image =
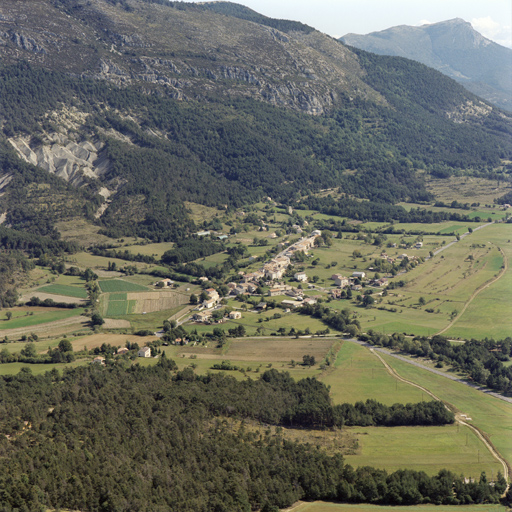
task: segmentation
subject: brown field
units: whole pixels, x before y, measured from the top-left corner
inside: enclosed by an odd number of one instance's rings
[[[25,294],[19,300],[24,303],[28,301],[33,297],[36,297],[42,300],[48,299],[52,299],[56,302],[68,303],[70,304],[74,303],[79,304],[85,304],[88,300],[74,297],[44,293],[44,292],[33,291]]]
[[[184,347],[180,354],[186,357],[191,355],[195,355],[201,359],[231,359],[239,361],[288,362],[292,360],[301,362],[304,355],[313,355],[318,363],[325,357],[331,347],[336,341],[335,339],[313,338],[284,339],[282,338],[246,338],[231,341],[227,350],[220,354],[219,351],[212,348],[196,347]]]
[[[109,344],[113,346],[118,346],[125,347],[126,341],[135,342],[142,346],[148,341],[154,341],[157,337],[143,337],[134,335],[120,334],[94,334],[92,335],[76,337],[71,342],[75,351],[81,351],[85,347],[89,350],[99,347],[103,344]]]
[[[159,291],[155,292],[133,292],[127,293],[127,301],[136,300],[136,305],[133,313],[136,314],[149,313],[171,309],[188,303],[188,297],[171,291]]]
[[[105,318],[104,320],[104,324],[101,326],[105,329],[128,329],[132,326],[128,320],[117,319],[116,321],[115,319]]]

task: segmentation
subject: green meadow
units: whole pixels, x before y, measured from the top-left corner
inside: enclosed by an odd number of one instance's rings
[[[117,279],[111,280],[100,280],[98,283],[100,288],[103,293],[120,292],[129,292],[148,291],[147,287],[131,282],[123,280]]]
[[[457,425],[449,425],[440,427],[349,427],[349,432],[356,435],[359,447],[356,455],[345,455],[346,462],[354,466],[372,466],[392,472],[405,467],[417,471],[423,471],[430,475],[436,474],[442,469],[446,468],[458,475],[462,474],[466,477],[478,479],[483,470],[488,476],[497,475],[497,471],[503,471],[502,466],[493,457],[481,441],[471,429]]]
[[[334,366],[328,370],[319,379],[331,388],[331,395],[335,403],[353,403],[370,399],[376,400],[387,405],[391,405],[395,403],[415,403],[424,400],[430,401],[430,397],[417,388],[400,382],[389,374],[378,358],[366,348],[345,340],[337,355]]]
[[[60,295],[78,298],[82,299],[86,299],[88,295],[86,290],[82,287],[73,286],[60,284],[51,284],[46,286],[40,287],[37,291],[46,293],[51,294]]]
[[[453,405],[459,412],[469,415],[472,419],[471,423],[480,428],[485,432],[502,455],[508,460],[509,464],[512,463],[512,405],[506,402],[488,395],[463,384],[456,382],[414,366],[387,355],[380,355],[404,378],[427,388],[441,399]]]
[[[72,317],[81,315],[85,309],[81,308],[69,309],[63,310],[59,310],[52,308],[43,308],[37,309],[31,309],[32,315],[14,316],[8,321],[0,321],[0,330],[12,329],[25,327],[29,327],[41,324],[43,324],[65,319]]]

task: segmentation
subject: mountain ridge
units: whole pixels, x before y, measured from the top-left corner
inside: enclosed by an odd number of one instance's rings
[[[381,55],[399,56],[416,60],[436,69],[456,80],[469,90],[508,111],[512,111],[512,49],[504,47],[486,38],[472,28],[471,24],[460,18],[419,26],[400,25],[385,30],[364,35],[347,34],[339,39],[342,43]]]
[[[288,204],[324,188],[338,187],[352,196],[392,203],[406,199],[429,200],[419,170],[448,176],[464,168],[479,173],[502,172],[502,159],[509,156],[510,117],[434,70],[402,58],[379,57],[347,47],[327,35],[282,20],[260,23],[230,15],[216,12],[190,4],[124,0],[42,0],[28,13],[25,1],[5,0],[0,6],[0,107],[3,195],[0,199],[0,212],[8,226],[17,227],[30,206],[49,221],[72,211],[101,225],[112,236],[136,235],[159,240],[174,240],[195,231],[182,201],[190,201],[213,206],[240,207],[269,195]],[[73,208],[52,209],[36,195],[37,189],[27,193],[20,188],[35,176],[44,181],[45,169],[70,181],[58,194],[67,193]],[[46,185],[50,189],[58,183],[48,177]],[[34,219],[32,228],[37,232],[39,225]],[[283,26],[287,32],[267,25]]]

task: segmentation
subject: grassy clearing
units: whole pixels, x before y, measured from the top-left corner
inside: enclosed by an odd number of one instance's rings
[[[50,294],[58,295],[62,295],[72,297],[83,299],[87,299],[87,292],[84,287],[80,288],[75,286],[64,285],[60,284],[53,284],[45,286],[38,289],[38,291]]]
[[[415,403],[424,400],[430,401],[429,397],[424,395],[418,388],[400,382],[389,374],[380,361],[365,348],[354,343],[344,342],[337,355],[334,367],[325,373],[320,380],[331,387],[331,395],[335,403],[353,403],[371,398],[390,406],[395,403]]]
[[[76,266],[83,269],[90,268],[94,270],[101,269],[106,270],[110,262],[115,262],[118,268],[124,267],[127,265],[132,265],[142,269],[147,267],[148,265],[144,263],[134,262],[128,262],[124,260],[116,258],[109,258],[101,256],[96,256],[85,252],[81,252],[68,257],[66,261],[69,265]]]
[[[133,254],[140,254],[148,256],[152,256],[158,259],[160,259],[165,252],[173,248],[174,243],[170,242],[166,242],[162,243],[155,243],[140,245],[141,244],[129,245],[123,246],[122,250],[127,250]]]
[[[485,431],[496,447],[507,460],[512,464],[512,405],[457,382],[452,381],[387,355],[382,355],[386,361],[391,366],[403,377],[427,388],[443,400],[445,400],[457,408],[461,412],[470,416],[473,424]]]
[[[444,468],[467,477],[478,478],[483,470],[489,475],[496,475],[498,471],[502,470],[502,466],[495,460],[482,442],[469,428],[455,425],[449,425],[441,427],[351,427],[350,432],[357,436],[359,446],[356,455],[345,455],[346,462],[354,466],[364,466],[368,465],[392,472],[405,467],[418,471],[423,471],[430,475],[434,475]]]
[[[396,512],[397,506],[387,506],[342,504],[322,502],[315,502],[309,503],[301,502],[289,510],[295,512]],[[400,506],[398,509],[401,512],[455,512],[455,510],[458,512],[506,512],[506,507],[499,505],[462,505],[455,507],[451,506],[423,505],[417,506]]]
[[[120,292],[130,292],[147,291],[146,287],[135,283],[123,280],[117,279],[111,280],[106,280],[98,282],[100,288],[103,293]]]
[[[68,241],[73,241],[84,247],[92,245],[103,244],[110,244],[114,241],[106,236],[98,233],[101,227],[94,225],[83,219],[76,218],[69,221],[62,221],[55,224],[57,229],[60,233],[63,240]]]
[[[216,208],[201,205],[197,203],[189,202],[184,202],[185,206],[190,212],[190,217],[196,222],[202,223],[204,221],[211,221],[214,217],[218,215],[220,216],[223,213]]]
[[[502,196],[507,192],[511,190],[510,184],[505,182],[472,177],[452,177],[445,179],[437,179],[430,176],[425,176],[427,189],[434,194],[437,199],[446,203],[450,203],[453,201],[458,201],[462,203],[470,203],[493,204],[494,199]]]

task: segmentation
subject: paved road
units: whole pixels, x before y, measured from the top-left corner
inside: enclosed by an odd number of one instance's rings
[[[451,380],[458,382],[467,386],[481,391],[487,394],[495,397],[499,399],[512,404],[512,398],[493,392],[479,385],[474,384],[458,377],[446,373],[427,366],[415,361],[382,348],[374,346],[368,343],[354,339],[349,339],[347,340],[374,350],[398,359],[407,363],[413,365]]]
[[[454,240],[446,245],[437,250],[433,252],[434,256],[447,249],[451,246],[458,242],[458,240]],[[473,233],[474,232],[478,230],[489,226],[493,224],[492,221],[491,223],[487,223],[479,226],[473,229]],[[469,231],[459,236],[461,240],[470,234]],[[429,259],[430,257],[428,256],[424,259]]]

